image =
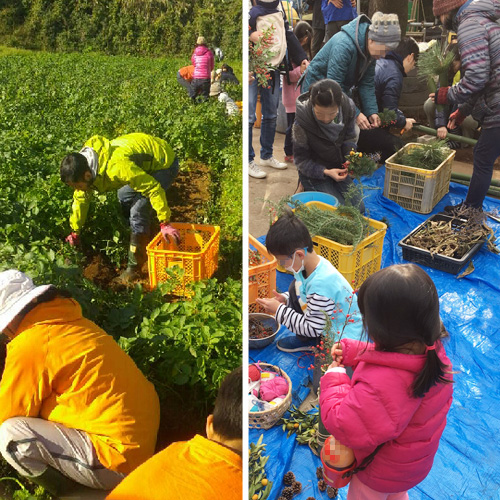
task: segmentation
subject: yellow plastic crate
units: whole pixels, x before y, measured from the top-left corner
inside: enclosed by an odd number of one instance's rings
[[[383,243],[387,228],[386,224],[369,218],[365,218],[374,232],[361,241],[356,247],[349,245],[343,245],[320,236],[315,236],[312,238],[314,248],[317,254],[323,257],[333,264],[338,271],[342,274],[355,290],[372,274],[380,269],[383,247]],[[323,210],[335,211],[337,208],[321,202],[312,201],[305,204],[307,206],[315,206]]]
[[[383,195],[399,204],[403,208],[416,212],[426,214],[430,213],[437,204],[449,190],[453,161],[456,152],[452,149],[450,154],[434,171],[396,164],[396,156],[423,145],[418,143],[410,143],[386,160],[385,178]]]
[[[258,251],[262,259],[262,263],[256,266],[249,267],[249,313],[261,312],[265,312],[256,302],[256,298],[267,298],[272,297],[272,292],[276,287],[276,271],[277,263],[276,258],[269,253],[263,244],[262,244],[255,238],[249,234],[249,246]]]
[[[220,227],[216,226],[185,223],[172,223],[170,224],[180,232],[181,241],[179,245],[172,243],[167,243],[160,232],[155,237],[147,246],[148,266],[150,285],[153,289],[159,283],[164,282],[171,277],[167,274],[167,270],[176,268],[184,271],[183,275],[178,277],[178,285],[173,291],[174,295],[189,296],[191,292],[186,288],[189,283],[209,278],[215,273],[218,265],[218,260],[220,233]]]

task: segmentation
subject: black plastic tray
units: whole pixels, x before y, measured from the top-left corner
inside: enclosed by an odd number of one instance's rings
[[[467,223],[466,220],[453,217],[443,214],[435,214],[421,224],[399,242],[399,244],[402,248],[403,252],[403,259],[423,265],[449,273],[454,274],[458,274],[461,269],[468,263],[484,244],[484,240],[477,243],[460,259],[445,256],[437,254],[432,255],[429,251],[405,243],[406,240],[418,232],[430,221],[452,221],[452,227],[457,229]]]

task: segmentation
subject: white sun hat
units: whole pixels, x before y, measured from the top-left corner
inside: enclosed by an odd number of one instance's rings
[[[4,330],[9,324],[22,310],[27,304],[53,286],[49,285],[36,286],[28,276],[17,270],[8,270],[0,273],[0,332]]]

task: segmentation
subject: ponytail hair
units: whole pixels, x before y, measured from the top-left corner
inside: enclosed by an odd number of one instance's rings
[[[336,106],[340,107],[342,102],[342,90],[339,84],[335,81],[331,79],[323,79],[314,83],[310,88],[310,100],[313,106],[328,107],[337,105]]]
[[[402,264],[387,267],[370,276],[362,285],[358,294],[358,305],[363,318],[363,323],[368,337],[374,341],[377,351],[402,352],[408,344],[419,344],[426,347],[426,359],[423,369],[417,376],[412,386],[413,397],[423,397],[431,387],[441,382],[446,383],[452,382],[451,378],[446,377],[450,368],[440,360],[436,351],[442,347],[439,341],[442,326],[439,314],[439,299],[434,283],[425,271],[413,264]]]
[[[426,358],[424,366],[412,385],[412,391],[414,398],[423,397],[430,389],[430,388],[438,383],[452,383],[452,380],[446,377],[446,375],[451,372],[447,371],[447,367],[440,359],[436,350],[441,347],[441,342],[436,340],[436,343],[431,346],[426,346]]]

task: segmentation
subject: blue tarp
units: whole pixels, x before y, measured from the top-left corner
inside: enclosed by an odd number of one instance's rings
[[[442,320],[451,336],[443,342],[455,370],[454,398],[433,467],[427,478],[408,493],[411,500],[491,500],[500,499],[500,381],[498,373],[500,334],[500,255],[493,254],[483,247],[473,259],[475,269],[473,273],[459,280],[455,275],[424,267],[434,281],[439,294]],[[283,487],[282,476],[291,469],[303,486],[303,491],[293,500],[304,500],[310,496],[318,499],[329,498],[317,489],[316,468],[321,462],[305,445],[297,445],[293,434],[289,439],[278,425],[266,431],[251,429],[249,435],[250,442],[256,442],[262,432],[270,459],[266,467],[267,477],[274,482],[269,500],[276,500]],[[385,168],[381,168],[369,179],[364,180],[364,186],[376,188],[365,192],[369,217],[377,220],[386,219],[389,225],[384,241],[382,267],[404,262],[399,241],[430,216],[407,211],[383,196]],[[312,372],[300,367],[311,363],[312,357],[281,353],[274,344],[261,350],[249,350],[250,358],[281,366],[293,381],[293,404],[300,405],[309,392],[307,384]],[[432,214],[441,212],[445,205],[460,203],[465,198],[467,187],[451,182],[450,191],[433,210]],[[277,288],[286,290],[291,279],[289,275],[278,273]],[[488,197],[482,207],[486,210],[500,210],[500,201]],[[488,219],[496,235],[500,238],[500,224]],[[339,499],[346,500],[347,487],[339,491]],[[283,326],[278,337],[291,334]]]

